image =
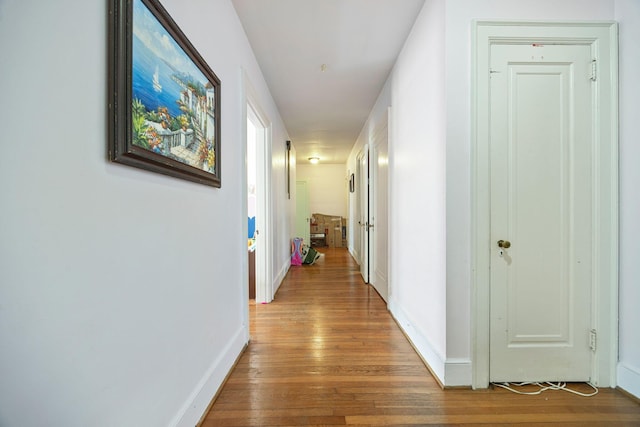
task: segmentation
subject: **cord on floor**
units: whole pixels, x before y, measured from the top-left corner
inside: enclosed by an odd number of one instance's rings
[[[503,388],[517,394],[528,395],[537,395],[548,390],[559,390],[575,394],[580,396],[587,397],[595,396],[598,392],[598,388],[590,382],[586,383],[594,390],[592,393],[583,393],[569,388],[565,382],[556,382],[558,383],[546,382],[542,383],[538,382],[525,382],[512,384],[507,382],[503,383],[491,383],[495,386]],[[520,387],[527,386],[530,385],[534,385],[540,388],[537,390],[526,392],[515,389],[512,387]]]

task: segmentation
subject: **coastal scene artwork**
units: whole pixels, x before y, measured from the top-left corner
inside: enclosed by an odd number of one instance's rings
[[[123,136],[126,141],[115,141],[112,160],[138,167],[214,186],[220,188],[220,122],[219,118],[220,100],[220,82],[165,10],[156,0],[112,0],[113,11],[123,13],[132,13],[131,19],[115,18],[112,31],[120,36],[129,34],[130,45],[121,45],[122,50],[130,49],[130,55],[120,52],[114,52],[116,66],[113,77],[126,76],[129,89],[118,91],[118,83],[114,83],[119,102],[129,102],[129,109],[117,111],[116,126],[126,122],[125,135],[119,127],[112,133]]]

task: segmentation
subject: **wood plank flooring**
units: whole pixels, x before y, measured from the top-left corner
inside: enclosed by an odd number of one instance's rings
[[[271,305],[251,305],[251,342],[238,362],[201,425],[205,427],[222,426],[334,426],[339,425],[398,426],[434,425],[447,426],[499,425],[621,426],[640,426],[640,405],[614,389],[602,389],[595,397],[582,397],[559,391],[549,391],[537,396],[521,396],[499,388],[484,390],[441,390],[392,318],[378,294],[361,280],[357,266],[346,250],[341,248],[320,248],[325,255],[313,266],[292,267]],[[578,383],[577,388],[587,393],[588,388]]]

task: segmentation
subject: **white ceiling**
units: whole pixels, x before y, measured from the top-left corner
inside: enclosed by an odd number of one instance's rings
[[[232,0],[296,150],[298,163],[308,163],[308,157],[319,156],[322,163],[345,163],[350,152],[388,76],[425,0]]]

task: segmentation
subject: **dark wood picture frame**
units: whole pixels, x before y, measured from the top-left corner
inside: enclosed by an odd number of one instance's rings
[[[291,141],[287,139],[286,144],[286,155],[285,160],[286,166],[285,164],[286,174],[286,188],[287,198],[290,199],[291,197],[291,190],[290,186],[291,174],[291,160],[290,156],[291,152]]]
[[[221,187],[221,99],[220,94],[221,82],[160,3],[156,0],[109,0],[109,117],[108,155],[111,161],[219,188]]]

